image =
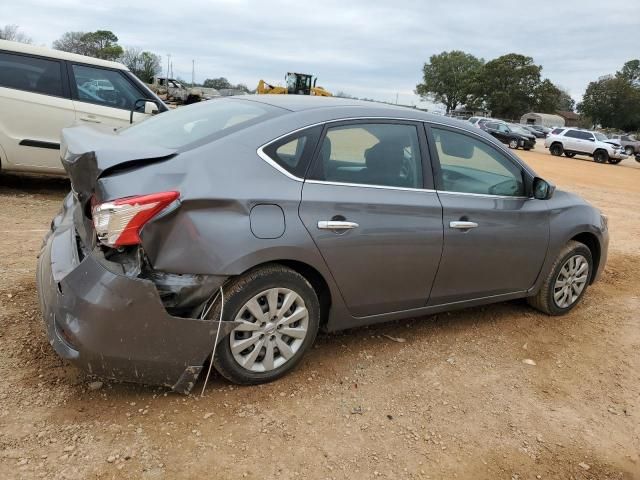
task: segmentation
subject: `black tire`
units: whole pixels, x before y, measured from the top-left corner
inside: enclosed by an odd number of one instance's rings
[[[629,156],[634,155],[634,147],[633,147],[629,145],[625,147],[625,153]]]
[[[549,148],[551,155],[556,156],[560,156],[563,154],[564,150],[562,144],[558,142],[552,144]]]
[[[608,162],[611,164],[615,165],[620,163],[622,159],[618,158],[613,158],[609,157]]]
[[[566,157],[571,158],[575,157],[576,153],[572,152],[566,152],[565,150],[564,154]]]
[[[572,240],[561,250],[548,275],[537,294],[534,296],[527,298],[528,303],[533,307],[549,315],[556,316],[565,314],[575,307],[580,301],[582,297],[587,290],[593,274],[593,261],[591,252],[587,246],[579,242]],[[565,262],[575,255],[581,255],[587,260],[588,266],[588,274],[585,286],[573,303],[567,307],[562,308],[557,305],[554,299],[554,286],[556,281]]]
[[[307,333],[298,350],[283,364],[273,370],[262,372],[257,372],[249,370],[240,365],[234,357],[230,343],[236,332],[232,332],[218,344],[213,362],[216,369],[223,377],[234,383],[244,385],[252,385],[270,382],[279,378],[291,371],[299,362],[307,350],[313,345],[319,328],[320,318],[320,307],[317,294],[307,279],[295,271],[282,265],[274,264],[254,269],[236,279],[229,285],[224,288],[225,297],[223,319],[232,322],[245,306],[247,302],[260,293],[273,288],[284,288],[294,291],[303,301],[308,313]],[[217,318],[220,314],[220,303],[218,302],[209,318]]]
[[[607,152],[604,150],[596,150],[593,155],[594,161],[597,163],[605,163],[609,160],[609,156]]]

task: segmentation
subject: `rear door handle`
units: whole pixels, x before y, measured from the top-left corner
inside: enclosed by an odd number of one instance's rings
[[[460,230],[475,228],[479,226],[478,223],[467,221],[451,221],[450,224],[450,228],[458,229],[462,229]]]
[[[82,116],[81,118],[80,116],[80,120],[93,123],[101,123],[101,120],[100,120],[95,117],[86,116]]]
[[[318,221],[317,225],[318,229],[335,230],[348,230],[358,228],[359,224],[354,222],[342,221],[336,221],[332,220],[326,221]]]

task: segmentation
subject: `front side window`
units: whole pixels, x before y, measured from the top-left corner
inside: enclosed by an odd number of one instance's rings
[[[321,146],[318,162],[311,178],[322,180],[333,182],[412,188],[422,188],[422,167],[417,128],[413,125],[374,123],[370,124],[356,124],[329,128]]]
[[[77,90],[77,98],[81,101],[103,105],[109,107],[131,110],[133,108],[135,101],[143,96],[138,90],[121,72],[82,65],[72,65],[73,77],[72,82],[74,82]]]
[[[28,91],[36,93],[57,96],[62,96],[63,92],[61,70],[61,63],[57,61],[27,56],[4,53],[0,53],[0,86],[3,87]]]
[[[565,137],[574,138],[580,139],[581,137],[580,132],[573,130],[568,130],[564,135]]]
[[[454,192],[506,196],[525,196],[525,191],[522,169],[497,150],[472,136],[444,129],[432,128],[440,165],[439,182],[438,188],[443,191]]]

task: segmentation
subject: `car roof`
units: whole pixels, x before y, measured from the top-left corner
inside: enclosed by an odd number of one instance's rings
[[[365,117],[377,117],[401,119],[419,121],[426,121],[463,128],[472,132],[478,131],[469,122],[440,115],[431,114],[415,108],[371,101],[367,101],[334,97],[327,97],[304,95],[279,95],[269,94],[259,95],[255,94],[225,97],[226,99],[261,103],[288,110],[303,115],[307,114],[315,116],[322,116],[324,120],[332,120]]]
[[[87,64],[123,70],[129,70],[126,66],[120,63],[95,58],[77,54],[51,49],[44,47],[40,47],[22,43],[4,40],[0,40],[0,51],[5,51],[33,55]]]

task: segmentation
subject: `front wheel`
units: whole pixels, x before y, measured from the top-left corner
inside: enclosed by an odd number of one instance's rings
[[[516,139],[511,139],[508,144],[509,148],[516,149],[518,148],[518,140]]]
[[[569,241],[558,256],[538,293],[534,296],[527,299],[529,304],[542,312],[555,316],[565,314],[575,307],[586,291],[592,277],[593,262],[591,252],[587,246],[575,241]]]
[[[609,160],[609,156],[607,152],[604,150],[598,150],[594,153],[593,157],[595,162],[598,163],[605,163]]]
[[[560,156],[562,155],[564,150],[562,144],[558,143],[553,143],[549,148],[551,155],[556,156]]]
[[[225,289],[224,320],[241,322],[226,338],[220,341],[213,361],[216,369],[223,377],[237,384],[250,385],[264,383],[278,379],[294,368],[314,342],[319,327],[320,311],[318,298],[312,286],[302,275],[286,267],[274,264],[256,269],[240,277]],[[221,312],[219,303],[212,315],[213,319]]]

